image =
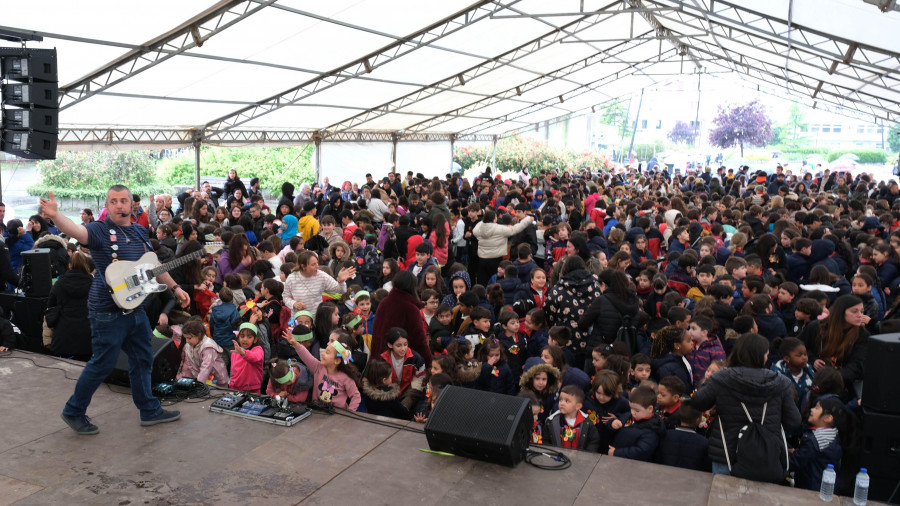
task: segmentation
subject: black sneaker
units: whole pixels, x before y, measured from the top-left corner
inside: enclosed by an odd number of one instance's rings
[[[94,435],[99,432],[99,428],[91,423],[90,419],[86,415],[76,416],[72,416],[61,414],[61,417],[67,424],[71,428],[79,435]]]
[[[180,419],[180,411],[170,411],[162,410],[159,414],[148,420],[141,420],[141,426],[150,426],[162,423],[172,422]]]

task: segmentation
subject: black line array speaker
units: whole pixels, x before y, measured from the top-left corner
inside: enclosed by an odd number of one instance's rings
[[[427,440],[432,450],[514,467],[524,458],[533,424],[533,417],[528,399],[460,387],[448,386],[442,390],[425,426]]]
[[[884,413],[900,414],[900,381],[896,380],[894,368],[900,361],[900,333],[874,335],[869,338],[866,353],[865,377],[862,396],[862,405],[866,408]]]
[[[174,340],[151,336],[151,343],[153,350],[153,362],[151,370],[151,381],[153,385],[162,382],[173,382],[180,366],[181,353]],[[129,387],[130,383],[128,371],[128,356],[121,351],[114,370],[106,380],[109,383]]]
[[[52,284],[52,275],[50,257],[50,249],[46,248],[36,248],[31,250],[23,251],[21,255],[23,259],[23,269],[22,278],[20,284],[24,287],[25,295],[29,297],[48,297]]]
[[[883,413],[864,408],[863,412],[862,427],[863,438],[860,459],[860,466],[867,468],[870,479],[869,499],[880,501],[896,500],[900,499],[900,492],[891,499],[890,496],[900,482],[900,414],[893,414]]]

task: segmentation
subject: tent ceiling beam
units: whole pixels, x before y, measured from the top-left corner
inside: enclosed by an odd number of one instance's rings
[[[570,100],[593,90],[585,87],[573,90],[563,94],[559,97],[554,97],[533,105],[518,110],[496,119],[478,124],[461,131],[459,135],[478,133],[497,125],[518,119],[519,118],[545,109],[549,107],[555,107],[559,105],[559,99]],[[656,64],[657,62],[647,62],[645,61],[631,66],[617,73],[605,78],[614,78],[618,79],[627,75],[636,75],[641,73],[646,68]],[[651,78],[652,84],[659,82]]]
[[[396,140],[400,142],[449,142],[452,138],[459,141],[490,142],[494,138],[490,135],[467,135],[457,136],[445,133],[410,133],[355,131],[323,135],[317,131],[242,130],[233,129],[203,138],[203,144],[228,145],[241,146],[251,144],[293,144],[314,143],[317,137],[323,142],[392,142]],[[59,147],[75,147],[87,145],[180,145],[189,146],[196,138],[198,130],[192,129],[103,128],[62,128],[59,134]]]
[[[493,13],[519,1],[511,0],[509,4],[502,4],[497,0],[483,0],[472,6],[369,54],[274,96],[265,99],[251,106],[243,108],[209,122],[206,126],[206,132],[216,132],[233,128],[324,90],[368,72],[366,62],[369,68],[377,68],[419,48],[431,45],[432,43],[490,16]]]
[[[410,126],[405,130],[412,131],[420,131],[432,129],[439,125],[460,117],[467,117],[472,118],[471,113],[502,101],[510,97],[536,89],[544,85],[555,81],[563,77],[604,62],[615,55],[604,52],[600,52],[577,62],[558,69],[534,79],[518,85],[490,97],[478,101],[460,108],[443,113],[432,118]],[[639,41],[635,44],[626,43],[616,54],[631,50],[647,43]],[[610,76],[606,76],[588,85],[580,85],[579,88],[586,87],[593,88],[596,83],[601,82]]]
[[[136,49],[130,51],[101,68],[69,84],[59,88],[59,110],[62,111],[106,89],[134,76],[194,47],[200,46],[206,40],[275,2],[277,0],[266,0],[262,5],[249,0],[232,1],[224,2],[188,21],[177,28],[145,44],[148,49]],[[195,37],[195,32],[200,38]]]
[[[472,67],[456,76],[451,77],[424,87],[409,94],[372,108],[358,115],[327,127],[327,131],[344,131],[352,129],[361,124],[368,122],[449,90],[455,91],[464,87],[464,83],[485,75],[499,68],[509,66],[513,63],[539,51],[559,41],[566,36],[562,31],[568,27],[574,27],[576,32],[592,27],[596,23],[610,18],[614,15],[605,16],[602,20],[594,19],[597,15],[591,13],[562,27],[558,28],[487,61]],[[602,9],[606,9],[617,2],[613,2]]]

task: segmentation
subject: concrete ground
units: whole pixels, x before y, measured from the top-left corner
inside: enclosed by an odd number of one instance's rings
[[[569,450],[572,468],[559,472],[543,471],[523,463],[514,468],[418,451],[428,446],[419,423],[378,425],[387,419],[368,418],[364,421],[343,416],[316,413],[293,427],[283,427],[208,412],[211,400],[175,405],[183,413],[180,422],[142,428],[127,388],[100,386],[87,413],[101,429],[96,436],[77,436],[58,417],[80,372],[80,365],[42,355],[17,352],[0,356],[0,428],[0,505],[92,504],[105,505],[273,504],[385,504],[508,505],[513,504],[594,505],[601,501],[611,504],[720,505],[724,504],[791,505],[820,504],[817,493]],[[846,497],[841,504],[853,504]]]

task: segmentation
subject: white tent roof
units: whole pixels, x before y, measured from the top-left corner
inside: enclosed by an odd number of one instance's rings
[[[896,122],[900,116],[900,11],[881,12],[866,0],[521,0],[420,2],[416,0],[211,0],[135,2],[108,0],[30,0],[24,3],[1,0],[3,29],[32,32],[45,39],[28,47],[59,49],[61,144],[188,144],[194,140],[215,144],[294,143],[318,140],[417,140],[484,139],[585,110],[677,75],[701,72],[736,73],[749,82],[812,105],[863,119]]]

